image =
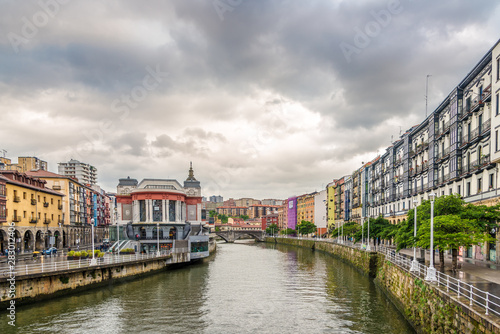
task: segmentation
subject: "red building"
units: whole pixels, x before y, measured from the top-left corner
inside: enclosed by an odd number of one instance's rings
[[[272,214],[264,216],[261,217],[262,223],[262,230],[266,230],[270,225],[274,224],[278,225],[279,217],[279,215],[277,214]]]

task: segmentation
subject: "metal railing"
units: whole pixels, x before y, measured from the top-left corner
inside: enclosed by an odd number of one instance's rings
[[[451,292],[456,293],[457,299],[466,303],[470,306],[476,305],[485,310],[485,314],[488,315],[492,313],[500,317],[500,298],[497,296],[477,288],[470,284],[440,272],[436,270],[436,275],[437,281],[434,283],[439,287],[445,288],[447,293]],[[378,246],[377,251],[385,255],[387,260],[413,275],[414,276],[424,280],[427,274],[427,267],[419,263],[416,271],[410,271],[412,259],[407,257],[402,256],[393,249],[389,249],[382,246]]]
[[[457,299],[465,306],[471,307],[475,305],[483,309],[486,315],[493,314],[500,317],[500,297],[488,292],[477,288],[471,284],[465,282],[440,272],[436,270],[436,276],[437,280],[435,283],[437,287],[445,289],[448,294],[451,292],[456,294]],[[417,271],[410,271],[412,264],[412,257],[403,256],[397,253],[394,249],[388,248],[383,245],[373,245],[372,250],[385,255],[385,259],[414,276],[425,281],[428,267],[418,263]],[[362,245],[358,243],[355,244],[349,241],[340,239],[335,237],[330,239],[303,238],[298,239],[308,239],[317,241],[333,243],[357,249],[366,249],[366,245]]]
[[[84,268],[95,266],[105,265],[151,259],[156,258],[167,257],[171,255],[173,251],[167,250],[169,251],[161,251],[160,255],[157,255],[157,253],[141,254],[116,255],[106,256],[100,258],[96,257],[96,264],[92,265],[92,257],[89,258],[74,260],[57,261],[45,263],[43,261],[38,263],[38,262],[27,264],[16,264],[15,269],[13,272],[16,276],[52,272],[75,269]],[[1,273],[0,278],[10,276],[10,270],[6,268],[0,269],[0,270]],[[185,252],[189,251],[186,247]]]

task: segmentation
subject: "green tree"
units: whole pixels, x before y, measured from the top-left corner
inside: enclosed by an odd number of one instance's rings
[[[273,235],[279,231],[277,230],[279,230],[277,225],[276,224],[272,224],[268,226],[265,231],[267,235],[268,234]]]
[[[221,222],[222,224],[226,224],[228,223],[228,219],[229,217],[223,214],[219,214],[218,217],[218,218]]]
[[[280,231],[280,233],[284,235],[291,235],[296,234],[296,230],[289,228],[287,228]]]
[[[316,231],[317,229],[316,225],[308,221],[302,220],[301,223],[298,224],[297,227],[298,232],[302,235],[307,234],[305,235],[312,233]]]
[[[214,210],[210,210],[209,213],[209,217],[215,217],[217,216],[217,212]]]
[[[247,219],[248,221],[249,217],[248,215],[242,215],[238,216],[238,217],[246,221]]]
[[[478,225],[471,220],[462,218],[457,215],[442,215],[434,218],[433,224],[434,236],[434,246],[439,249],[441,269],[444,270],[444,250],[452,250],[452,269],[455,270],[457,266],[458,247],[463,246],[467,247],[471,245],[480,243],[492,239],[489,235],[484,233]],[[418,231],[417,237],[418,239],[417,246],[425,248],[430,248],[430,219],[422,223]]]
[[[344,225],[337,228],[333,230],[331,236],[335,238],[339,236],[343,236],[349,238],[355,238],[355,235],[361,230],[361,226],[357,223],[352,221],[344,224]]]

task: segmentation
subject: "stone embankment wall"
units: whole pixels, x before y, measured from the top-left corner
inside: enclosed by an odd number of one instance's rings
[[[493,333],[500,334],[500,319],[494,316],[486,316],[483,309],[468,306],[468,301],[463,298],[457,299],[456,295],[449,294],[437,287],[419,279],[385,259],[385,255],[375,252],[366,252],[358,249],[320,241],[266,238],[266,242],[273,242],[310,248],[323,251],[353,265],[361,272],[373,278],[376,285],[380,287],[419,333]]]

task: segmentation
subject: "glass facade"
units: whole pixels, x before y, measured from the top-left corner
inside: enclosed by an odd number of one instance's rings
[[[160,222],[162,221],[163,209],[163,205],[162,200],[153,200],[153,221],[156,222]]]

